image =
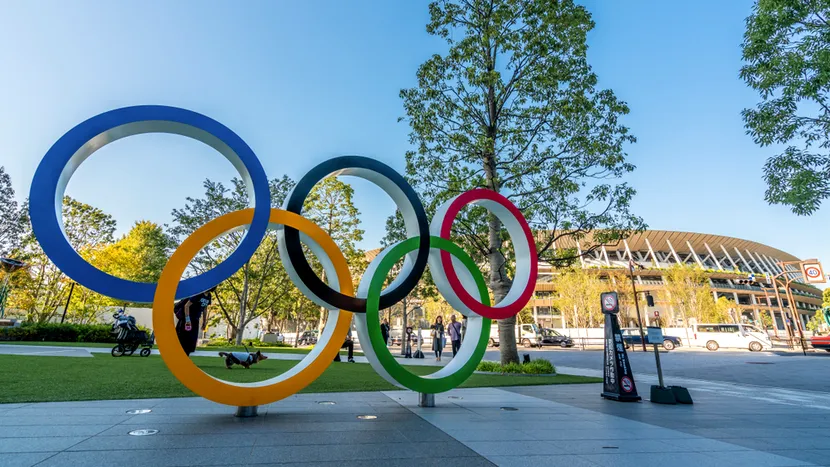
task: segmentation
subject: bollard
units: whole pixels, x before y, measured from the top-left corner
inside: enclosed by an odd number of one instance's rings
[[[239,406],[236,411],[235,416],[242,418],[251,418],[257,416],[257,406]]]
[[[419,400],[418,407],[435,407],[435,401],[434,394],[419,393]]]

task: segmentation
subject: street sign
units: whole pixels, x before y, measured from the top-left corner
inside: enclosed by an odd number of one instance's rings
[[[801,263],[802,272],[805,280],[808,283],[825,283],[826,281],[821,264],[817,261],[806,261]]]
[[[604,313],[609,313],[613,314],[619,312],[618,303],[618,297],[616,292],[607,292],[601,294],[601,300],[602,308]]]
[[[647,338],[649,344],[655,345],[659,345],[663,343],[664,338],[663,337],[662,330],[660,327],[650,326],[647,329],[648,333]]]
[[[660,315],[659,316],[659,311],[655,310],[653,313],[654,319],[659,319]]]
[[[621,379],[621,387],[624,392],[629,393],[634,389],[634,385],[632,380],[628,377],[624,375]]]

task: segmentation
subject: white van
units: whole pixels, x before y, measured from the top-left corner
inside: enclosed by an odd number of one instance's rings
[[[715,351],[722,347],[725,348],[733,348],[748,349],[751,351],[759,351],[771,349],[772,345],[771,339],[767,333],[751,325],[743,324],[696,324],[692,326],[693,335],[692,340],[692,346],[704,347],[711,351]]]
[[[540,330],[536,324],[524,324],[515,326],[516,338],[516,343],[527,348],[540,345],[541,334]],[[500,342],[499,337],[499,327],[497,323],[491,325],[489,345],[493,347],[498,347]]]

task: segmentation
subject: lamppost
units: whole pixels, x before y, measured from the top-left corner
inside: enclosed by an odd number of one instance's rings
[[[634,269],[635,265],[631,258],[629,261],[629,269],[633,292],[638,323],[641,340],[642,344],[643,352],[647,352],[645,337],[643,329],[638,300],[637,292],[634,277]]]

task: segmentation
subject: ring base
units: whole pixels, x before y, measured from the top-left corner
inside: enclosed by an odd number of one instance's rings
[[[418,393],[419,398],[418,407],[435,407],[435,399],[434,394]]]
[[[235,413],[235,417],[244,418],[250,418],[258,416],[258,406],[238,406]]]

